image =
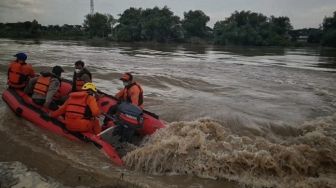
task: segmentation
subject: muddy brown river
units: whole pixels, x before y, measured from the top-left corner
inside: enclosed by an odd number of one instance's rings
[[[336,49],[315,47],[299,48],[257,47],[225,47],[206,45],[193,45],[91,42],[61,41],[39,41],[0,39],[0,93],[6,89],[7,71],[8,63],[18,51],[22,51],[28,54],[28,62],[32,64],[36,72],[48,70],[57,64],[65,68],[64,78],[71,79],[75,60],[83,60],[93,75],[93,80],[101,91],[112,94],[116,93],[122,86],[119,77],[124,72],[132,72],[135,78],[143,87],[145,100],[144,105],[147,110],[154,112],[167,122],[167,127],[144,139],[140,146],[128,145],[130,151],[123,158],[126,167],[115,167],[104,154],[91,144],[70,141],[38,127],[18,117],[9,109],[4,101],[0,100],[0,187],[171,187],[233,188],[240,187],[336,187]]]

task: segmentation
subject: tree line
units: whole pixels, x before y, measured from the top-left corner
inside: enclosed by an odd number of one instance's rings
[[[229,17],[215,23],[213,28],[206,26],[210,19],[202,10],[192,10],[185,12],[182,19],[174,14],[167,6],[161,8],[157,7],[144,9],[140,8],[129,8],[119,15],[119,19],[115,19],[112,15],[98,13],[86,15],[82,25],[66,25],[61,26],[55,25],[42,26],[36,20],[16,23],[0,23],[0,37],[11,38],[38,38],[61,39],[81,39],[102,38],[115,41],[133,42],[138,41],[173,42],[206,43],[211,43],[223,45],[245,45],[268,46],[281,46],[305,43],[310,43],[336,47],[336,10],[332,17],[325,17],[321,24],[320,28],[311,28],[294,30],[288,17],[281,16],[279,17],[272,16],[268,17],[262,14],[249,11],[236,11]]]

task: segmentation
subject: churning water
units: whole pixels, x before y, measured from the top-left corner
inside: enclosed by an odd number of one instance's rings
[[[0,101],[1,114],[0,127],[0,162],[0,171],[7,174],[7,182],[19,185],[18,178],[8,174],[19,174],[26,179],[20,181],[36,182],[34,186],[47,183],[51,187],[76,186],[100,187],[112,185],[117,187],[135,185],[145,187],[242,187],[246,186],[259,187],[336,187],[336,49],[321,48],[229,47],[185,45],[97,43],[88,42],[7,40],[1,38],[0,43],[1,92],[6,88],[6,76],[8,63],[18,51],[28,52],[28,62],[32,64],[36,71],[48,70],[55,65],[62,65],[66,71],[63,76],[71,79],[74,61],[83,60],[93,75],[93,80],[101,90],[113,94],[122,86],[118,78],[125,71],[133,72],[136,80],[143,85],[145,100],[145,108],[156,113],[167,122],[168,127],[143,140],[140,147],[128,145],[130,152],[123,158],[126,163],[126,168],[115,168],[108,159],[93,146],[83,143],[75,143],[38,128],[14,115],[6,106],[4,102]],[[32,181],[25,174],[39,172]],[[4,161],[19,161],[9,163]]]

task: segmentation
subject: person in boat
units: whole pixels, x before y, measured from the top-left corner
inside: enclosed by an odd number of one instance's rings
[[[125,101],[137,106],[143,109],[143,90],[141,86],[136,82],[133,80],[133,76],[131,73],[127,72],[121,76],[120,80],[123,82],[124,88],[119,91],[115,96],[119,101]]]
[[[7,82],[10,88],[19,89],[24,89],[28,83],[29,79],[34,77],[35,75],[35,73],[33,69],[31,64],[26,63],[27,55],[24,53],[18,53],[13,56],[16,57],[16,60],[11,61],[8,70],[8,80]]]
[[[72,90],[73,91],[80,91],[84,84],[90,82],[92,82],[92,76],[88,69],[85,68],[85,65],[83,61],[80,60],[75,62],[75,69],[73,77]]]
[[[41,72],[41,74],[39,77],[33,78],[29,81],[29,83],[25,89],[24,92],[29,95],[32,94],[32,99],[35,104],[42,105],[46,108],[48,108],[52,110],[56,110],[61,102],[61,97],[63,96],[60,96],[59,90],[61,83],[61,73],[64,72],[63,68],[59,66],[54,66],[51,72]]]
[[[119,91],[115,96],[115,97],[118,101],[117,105],[111,106],[107,113],[110,115],[114,115],[117,111],[120,104],[124,102],[132,104],[139,107],[143,110],[143,92],[142,88],[138,83],[133,80],[133,76],[131,73],[127,72],[120,77],[120,80],[123,82],[124,88],[120,90]],[[109,118],[105,118],[104,121],[104,125],[109,124],[107,123],[111,120]]]
[[[97,118],[101,113],[96,100],[94,96],[97,92],[96,86],[93,83],[89,82],[84,84],[80,91],[70,93],[69,97],[61,107],[57,110],[51,113],[50,116],[55,118],[61,115],[65,114],[65,124],[67,129],[74,132],[90,132],[95,134],[99,134],[101,132],[101,128],[99,123],[99,119]]]
[[[142,114],[143,108],[143,91],[141,87],[138,83],[133,80],[133,75],[130,73],[126,72],[121,76],[120,80],[123,82],[124,88],[119,91],[115,96],[118,101],[117,105],[112,106],[108,111],[107,115],[113,116],[119,111],[130,111],[134,112],[131,114],[138,114],[138,115]],[[131,139],[135,133],[135,126],[128,126],[126,127],[122,126],[118,126],[115,131],[117,134],[121,136],[121,141],[127,141],[131,140]],[[105,117],[104,121],[103,128],[104,129],[108,128],[111,120],[111,118]]]

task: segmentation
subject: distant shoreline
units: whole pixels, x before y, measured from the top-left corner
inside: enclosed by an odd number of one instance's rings
[[[267,46],[255,45],[238,45],[232,44],[224,45],[214,44],[213,42],[205,41],[199,43],[193,42],[166,42],[162,43],[154,41],[134,41],[130,42],[120,41],[116,41],[108,39],[102,38],[96,38],[92,39],[86,38],[75,38],[71,37],[57,38],[50,37],[32,38],[24,38],[20,37],[12,38],[4,37],[0,37],[0,39],[19,40],[30,40],[35,41],[36,45],[37,44],[41,41],[70,41],[85,42],[101,44],[113,43],[126,44],[134,44],[155,45],[166,45],[164,44],[171,45],[195,45],[204,46],[210,45],[222,47],[285,47],[283,48],[290,47],[314,47],[319,48],[317,47],[330,48],[336,48],[336,47],[324,46],[320,44],[312,43],[292,43],[288,45],[271,45]]]

